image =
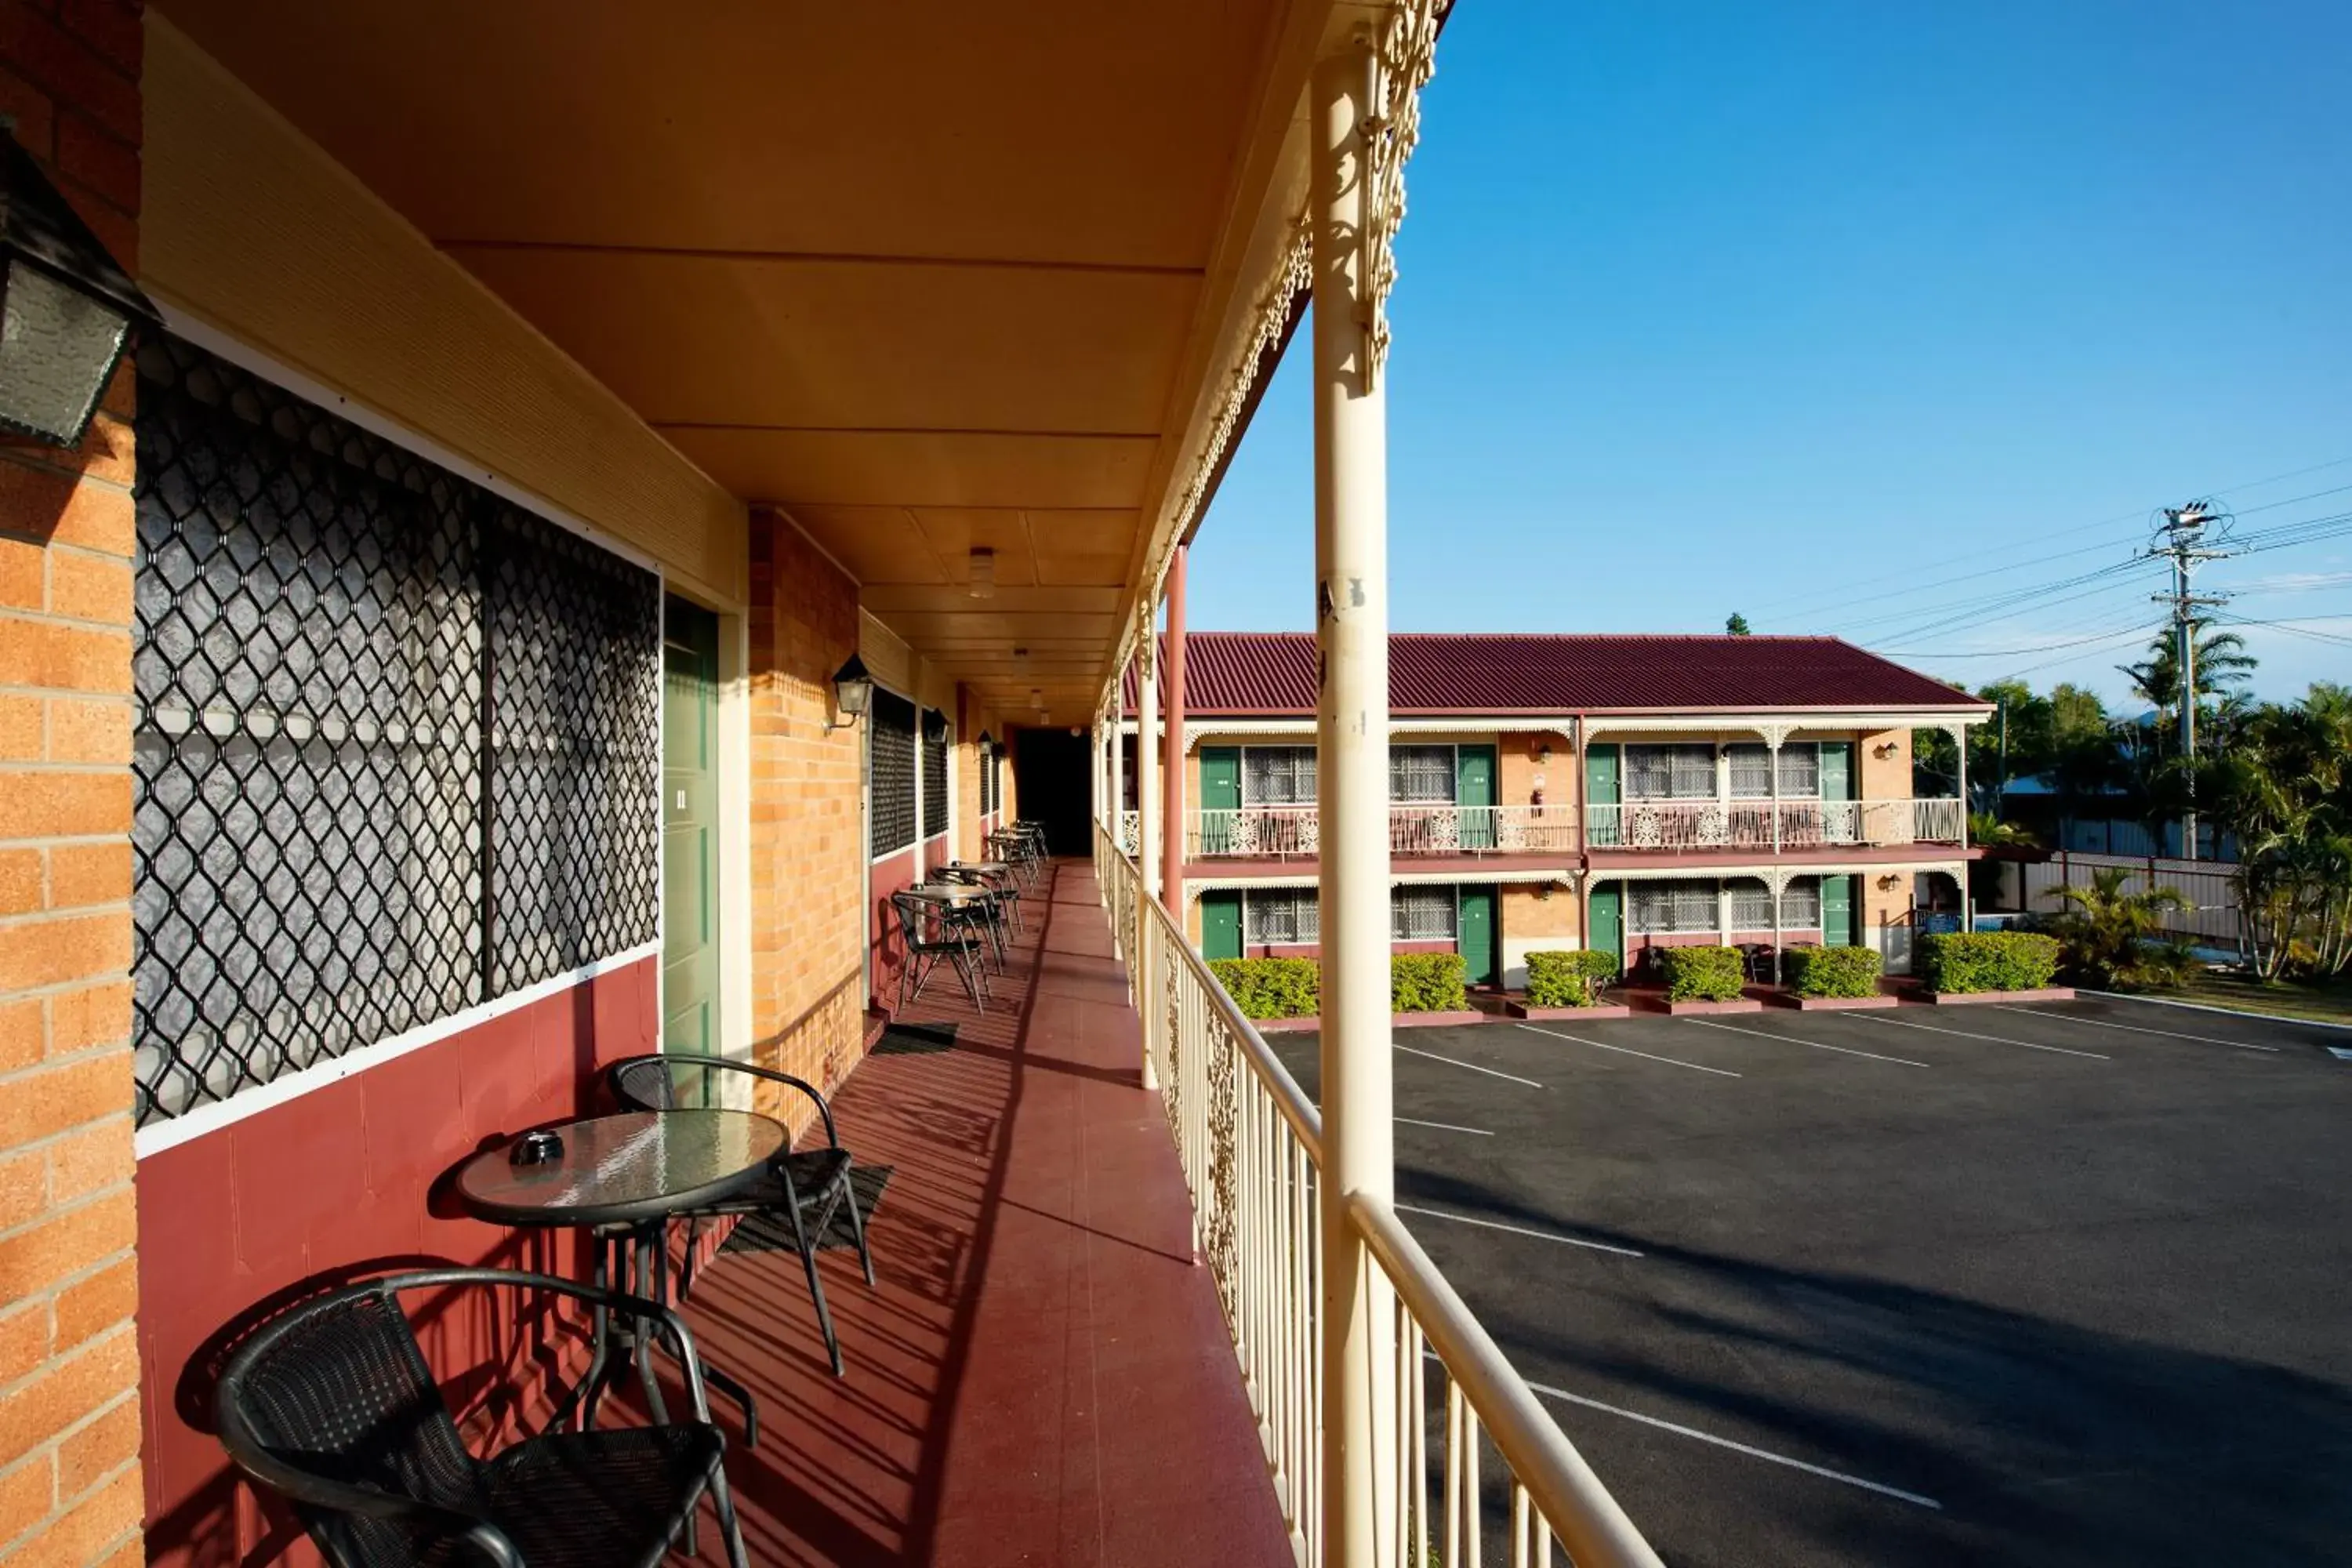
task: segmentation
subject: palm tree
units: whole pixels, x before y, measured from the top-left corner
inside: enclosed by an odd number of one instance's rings
[[[2209,700],[2221,700],[2249,681],[2259,661],[2247,651],[2242,637],[2232,631],[2209,631],[2208,623],[2192,622],[2197,700],[2200,708]],[[2148,658],[2140,663],[2116,668],[2130,679],[2134,692],[2163,714],[2178,710],[2180,695],[2178,641],[2173,630],[2159,631],[2148,646]]]
[[[2131,990],[2155,985],[2178,985],[2185,979],[2189,959],[2186,948],[2159,942],[2165,912],[2190,907],[2177,889],[2153,888],[2137,893],[2125,891],[2132,872],[2121,867],[2095,870],[2090,888],[2064,886],[2054,891],[2072,909],[2053,921],[2053,931],[2063,944],[2063,961],[2070,972],[2099,987]]]

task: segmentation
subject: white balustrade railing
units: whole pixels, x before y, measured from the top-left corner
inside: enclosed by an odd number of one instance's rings
[[[1140,814],[1135,810],[1123,810],[1119,815],[1119,847],[1122,852],[1130,857],[1139,854]]]
[[[1119,951],[1135,978],[1147,1051],[1192,1197],[1195,1250],[1210,1268],[1266,1452],[1276,1492],[1304,1568],[1324,1563],[1319,1172],[1322,1164],[1320,1114],[1200,960],[1174,919],[1142,892],[1140,870],[1104,830],[1096,836],[1096,868]],[[1461,1568],[1484,1563],[1485,1503],[1480,1457],[1490,1443],[1508,1484],[1506,1519],[1514,1568],[1549,1563],[1555,1536],[1581,1568],[1660,1568],[1658,1559],[1387,1205],[1357,1193],[1346,1210],[1393,1311],[1395,1364],[1362,1369],[1395,1426],[1384,1437],[1385,1476],[1377,1487],[1375,1562]],[[1428,1362],[1437,1366],[1449,1419],[1436,1453],[1431,1454]]]
[[[1571,807],[1545,805],[1464,805],[1436,803],[1399,803],[1390,806],[1390,847],[1392,854],[1576,853],[1575,814]],[[1310,804],[1201,809],[1187,814],[1186,858],[1314,857],[1319,850],[1318,811]]]
[[[1918,844],[1960,846],[1967,826],[1963,803],[1955,797],[1851,801],[1808,799],[1661,799],[1589,806],[1591,848],[1762,851],[1843,847],[1872,847]]]

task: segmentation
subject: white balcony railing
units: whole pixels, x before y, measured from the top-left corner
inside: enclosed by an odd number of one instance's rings
[[[1397,855],[1453,855],[1493,853],[1576,853],[1574,810],[1564,806],[1504,805],[1479,806],[1399,803],[1390,806],[1390,848]],[[1202,809],[1187,814],[1186,858],[1314,857],[1320,847],[1317,808],[1311,805]]]
[[[1143,897],[1138,866],[1098,831],[1095,866],[1120,952],[1139,982],[1136,1003],[1193,1208],[1195,1248],[1210,1268],[1265,1445],[1275,1487],[1303,1568],[1324,1564],[1322,1376],[1318,1272],[1323,1242],[1318,1189],[1322,1163],[1320,1114],[1225,994],[1158,901]],[[1662,1568],[1654,1552],[1387,1204],[1355,1193],[1345,1211],[1392,1301],[1395,1363],[1350,1373],[1375,1382],[1374,1407],[1393,1418],[1380,1442],[1386,1471],[1378,1482],[1373,1561],[1389,1563],[1484,1564],[1488,1499],[1481,1479],[1481,1453],[1488,1443],[1504,1462],[1505,1502],[1491,1524],[1515,1568],[1550,1563],[1555,1537],[1580,1568]],[[1443,1429],[1430,1421],[1433,1391],[1445,1402]],[[1427,1362],[1441,1368],[1433,1391]]]
[[[1965,826],[1963,803],[1955,797],[1857,801],[1685,799],[1640,801],[1589,807],[1591,847],[1704,851],[1795,849],[1824,847],[1962,844]]]
[[[1121,851],[1128,856],[1134,857],[1139,854],[1139,812],[1132,809],[1120,812],[1119,832]]]

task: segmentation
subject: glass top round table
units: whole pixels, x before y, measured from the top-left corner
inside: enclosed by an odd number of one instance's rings
[[[518,1138],[474,1156],[459,1168],[455,1183],[458,1198],[477,1217],[518,1226],[595,1226],[648,1221],[719,1200],[755,1179],[787,1147],[787,1130],[773,1119],[743,1110],[698,1109],[632,1112],[568,1122],[547,1129],[562,1140],[562,1152],[541,1163],[516,1165],[509,1158]]]

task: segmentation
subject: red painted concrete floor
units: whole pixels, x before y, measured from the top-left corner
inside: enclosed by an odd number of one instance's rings
[[[951,1050],[869,1057],[834,1100],[843,1142],[861,1163],[894,1167],[869,1233],[879,1287],[868,1291],[848,1250],[825,1251],[820,1267],[847,1370],[831,1377],[797,1258],[788,1252],[722,1254],[696,1281],[688,1311],[706,1359],[745,1380],[760,1400],[762,1431],[757,1450],[731,1444],[728,1462],[755,1564],[1290,1564],[1292,1556],[1209,1274],[1191,1258],[1187,1197],[1159,1102],[1137,1086],[1140,1037],[1089,865],[1065,860],[1024,904],[1028,929],[984,1018],[974,1014],[951,973],[936,975],[908,1018],[961,1025]],[[715,1413],[731,1434],[739,1429],[733,1406],[719,1397]]]

